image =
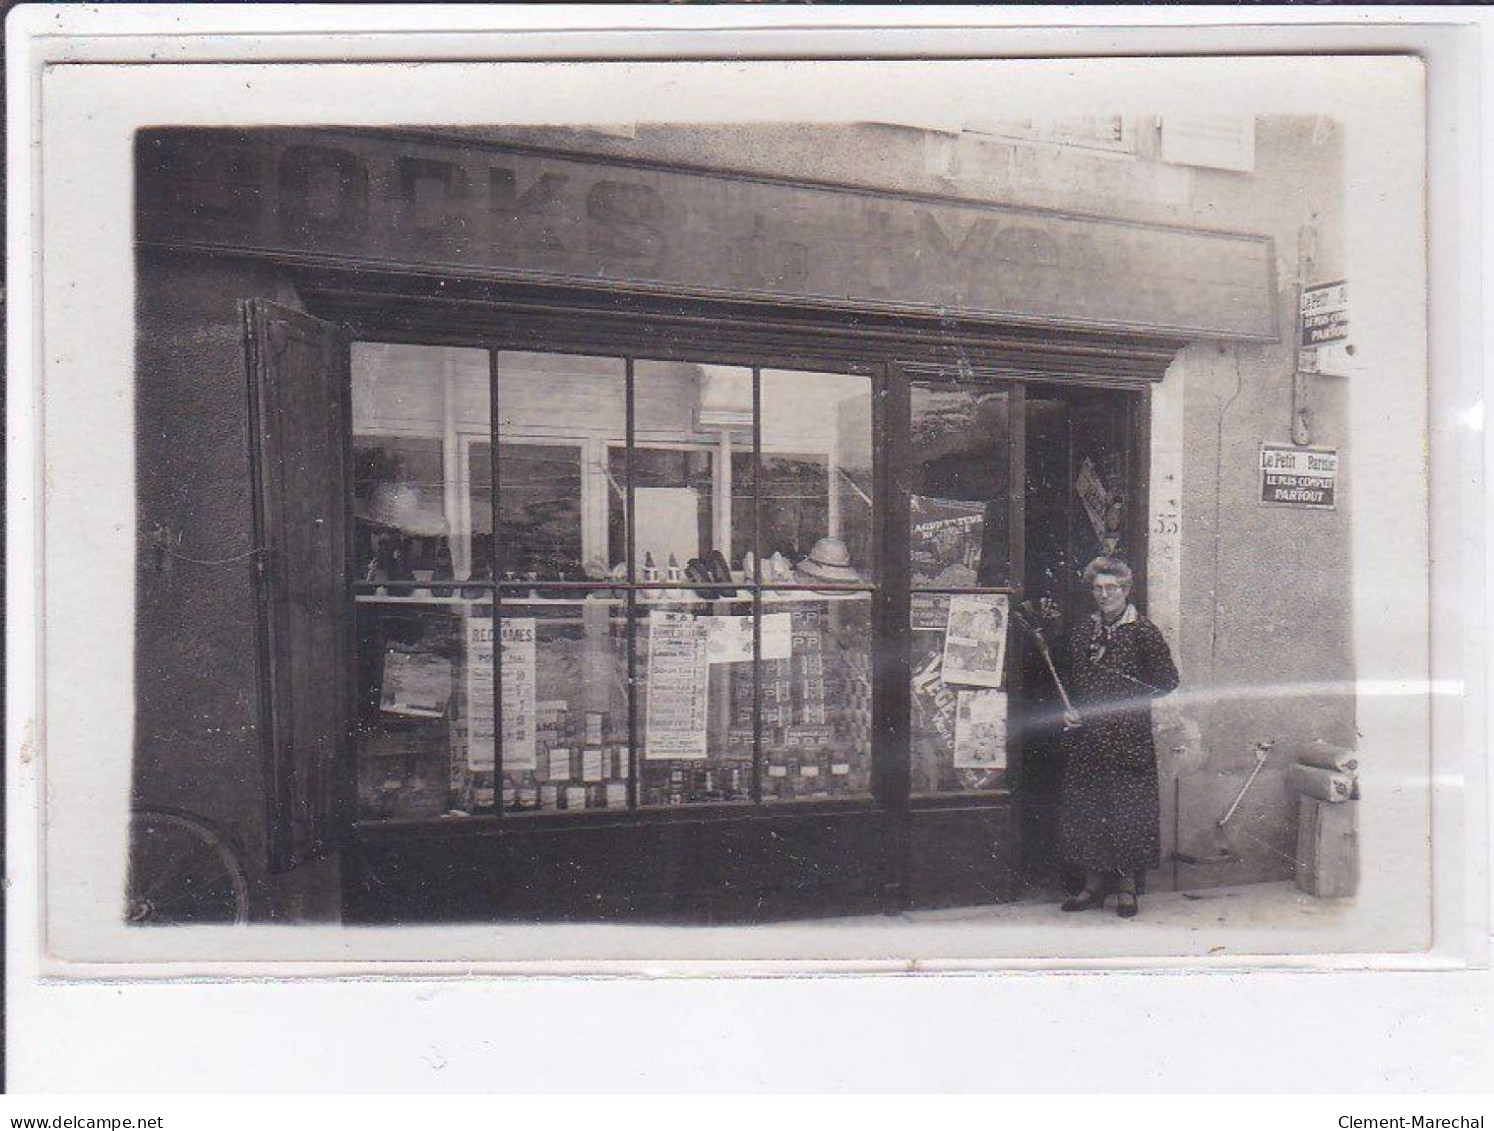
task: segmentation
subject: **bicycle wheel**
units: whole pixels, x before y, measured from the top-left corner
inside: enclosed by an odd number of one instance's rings
[[[190,815],[155,809],[137,809],[131,814],[129,867],[125,914],[127,923],[145,925],[244,923],[248,916],[248,876],[237,852],[206,823]]]

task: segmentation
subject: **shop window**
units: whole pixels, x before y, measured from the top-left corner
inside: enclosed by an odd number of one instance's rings
[[[911,775],[914,794],[990,789],[999,783],[1007,764],[1008,691],[1006,661],[1010,607],[1011,395],[1004,390],[945,383],[915,383],[911,389],[910,546],[911,607],[909,640],[911,681]]]
[[[533,353],[358,343],[352,354],[355,550],[357,557],[358,814],[366,819],[417,819],[487,812],[572,811],[870,795],[876,577],[871,379],[860,376]],[[1009,387],[938,379],[911,383],[908,423],[909,582],[910,772],[915,795],[983,791],[1003,785],[1008,743],[1007,627],[1012,589],[1013,399]],[[498,392],[496,430],[488,399]]]
[[[354,468],[355,551],[362,581],[405,581],[454,576],[471,570],[475,524],[481,520],[466,502],[468,468],[462,458],[463,448],[475,437],[486,437],[489,430],[487,352],[439,347],[353,343],[351,358]]]
[[[674,595],[662,591],[645,597],[637,608],[635,643],[640,694],[641,805],[652,806],[704,802],[750,802],[754,760],[754,650],[750,602],[700,602],[669,600]]]
[[[472,771],[485,719],[491,718],[491,668],[485,695],[472,643],[489,629],[491,603],[485,592],[454,585],[454,580],[486,576],[490,551],[491,505],[475,505],[492,483],[481,461],[470,458],[490,443],[489,362],[486,350],[355,342],[351,352],[355,582],[355,724],[357,813],[367,819],[426,819],[491,802],[492,776],[482,783]]]
[[[746,467],[744,496],[752,497],[761,516],[759,546],[765,564],[793,562],[795,589],[777,587],[783,572],[776,567],[765,572],[762,600],[765,617],[777,615],[776,641],[788,636],[789,649],[764,654],[759,666],[764,758],[763,796],[770,801],[869,794],[871,778],[872,602],[877,571],[873,546],[873,436],[870,380],[858,376],[765,370],[760,377],[761,437],[759,456]]]
[[[1036,591],[1069,605],[1075,563],[1102,549],[1129,553],[1127,422],[1102,393],[1048,391],[938,372],[907,381],[904,417],[876,436],[870,376],[558,354],[358,343],[351,351],[357,775],[357,814],[370,820],[786,802],[871,796],[879,578],[906,578],[908,717],[882,723],[907,734],[908,783],[913,796],[1002,791],[1026,701],[1013,669],[1012,605],[1025,574]],[[874,501],[890,480],[907,509],[906,559],[878,524]],[[901,427],[900,466],[879,480],[875,459]],[[1024,507],[1046,532],[1023,545]]]
[[[360,604],[357,622],[358,810],[364,818],[437,818],[452,807],[448,793],[453,767],[464,766],[472,703],[466,659],[466,618],[459,609],[423,604],[416,598],[408,598],[409,605],[399,609],[383,602]]]
[[[1097,551],[1144,559],[1136,513],[1136,397],[1104,390],[911,366],[870,375],[411,344],[349,343],[337,328],[263,302],[246,306],[260,427],[256,437],[256,522],[267,547],[261,587],[275,866],[290,867],[333,842],[339,798],[353,794],[357,818],[372,822],[619,812],[695,806],[768,806],[871,797],[929,799],[1005,794],[1016,758],[1044,743],[1045,676],[1010,627],[1018,595],[1050,598],[1072,617],[1086,610],[1077,572]],[[345,686],[306,674],[346,672]]]
[[[494,354],[499,442],[497,624],[499,686],[477,765],[480,783],[501,763],[501,809],[507,813],[625,810],[633,804],[625,596],[609,584],[628,580],[621,556],[614,557],[607,544],[606,515],[614,497],[626,494],[626,477],[612,476],[607,454],[612,443],[627,441],[627,368],[620,358],[503,350]],[[487,811],[494,801],[484,790],[475,810]]]
[[[638,362],[635,393],[652,399],[635,414],[652,429],[631,451],[638,561],[645,577],[636,604],[635,654],[639,681],[640,805],[779,800],[869,795],[871,776],[871,492],[870,381],[865,377],[746,369]],[[680,590],[678,565],[715,553],[733,588]],[[688,437],[656,438],[672,417]],[[637,504],[655,490],[661,496],[646,513]]]
[[[499,811],[514,814],[870,795],[873,567],[871,385],[868,377],[552,354],[359,343],[352,352],[355,476],[358,814],[365,819],[418,819]]]

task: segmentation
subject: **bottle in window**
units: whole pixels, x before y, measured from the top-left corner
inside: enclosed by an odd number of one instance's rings
[[[650,552],[646,552],[643,569],[643,583],[648,584],[656,584],[659,580],[658,569]],[[643,589],[642,598],[648,601],[657,601],[660,597],[661,591],[657,589]]]
[[[438,581],[454,579],[454,568],[452,556],[447,540],[442,539],[436,551],[432,579]],[[450,597],[453,593],[453,586],[432,586],[432,595],[439,598]]]
[[[393,538],[388,541],[389,553],[388,579],[392,581],[410,581],[414,579],[409,542],[407,538]]]
[[[474,536],[472,544],[472,563],[468,581],[482,581],[491,579],[491,562],[486,535],[481,538]],[[485,590],[480,587],[463,587],[460,596],[470,600],[479,599],[485,596]]]

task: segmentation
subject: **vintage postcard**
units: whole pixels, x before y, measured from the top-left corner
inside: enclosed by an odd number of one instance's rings
[[[1431,945],[1424,65],[1416,57],[682,63],[212,64],[53,67],[41,85],[45,604],[45,954],[62,974],[191,963],[566,962],[882,963],[897,955],[960,963],[1422,953]]]
[[[7,1089],[576,1090],[698,1089],[1469,1089],[1488,1044],[1486,645],[1476,14],[1291,13],[1094,9],[1057,27],[1044,9],[781,6],[19,5],[8,18]],[[1311,1031],[1331,1053],[1306,1059],[1284,1033]]]

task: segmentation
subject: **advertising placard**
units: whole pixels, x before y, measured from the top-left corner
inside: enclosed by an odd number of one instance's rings
[[[503,742],[504,770],[535,770],[536,662],[534,617],[504,619],[501,630]],[[474,617],[467,621],[466,644],[467,700],[469,741],[467,766],[474,771],[495,769],[494,660],[492,620]]]
[[[1298,447],[1288,444],[1264,443],[1261,449],[1260,465],[1261,479],[1261,501],[1263,505],[1295,507],[1314,509],[1335,509],[1339,458],[1336,449]]]
[[[1349,319],[1346,282],[1339,281],[1304,288],[1301,297],[1301,345],[1305,349],[1347,340]]]
[[[648,667],[645,720],[645,759],[706,759],[709,679],[706,626],[688,614],[652,610],[648,626]]]

